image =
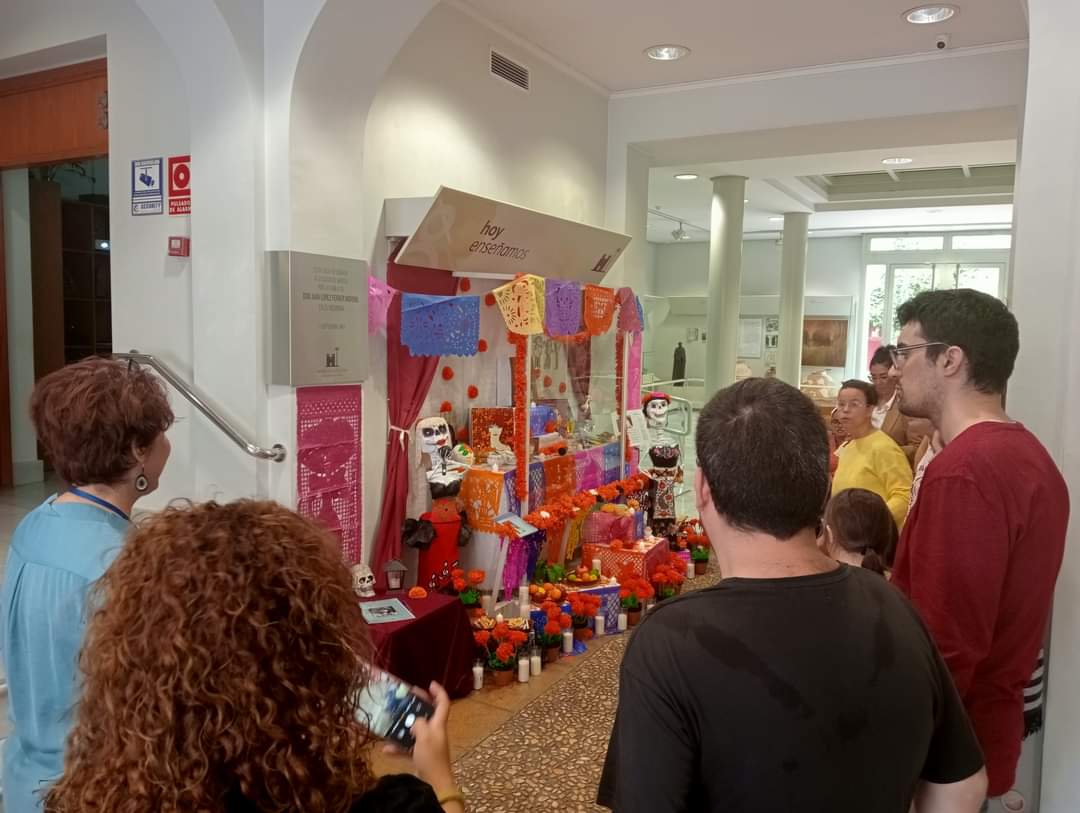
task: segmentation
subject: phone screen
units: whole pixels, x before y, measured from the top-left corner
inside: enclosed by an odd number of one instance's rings
[[[411,749],[415,741],[410,730],[417,719],[433,717],[434,707],[413,693],[411,686],[391,674],[372,666],[367,666],[368,678],[366,687],[362,690],[358,698],[357,719],[376,736],[390,741],[405,748]]]

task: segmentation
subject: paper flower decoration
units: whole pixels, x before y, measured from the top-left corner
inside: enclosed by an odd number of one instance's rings
[[[448,366],[443,366],[441,373],[443,380],[448,381],[452,380],[454,376],[454,372],[452,368]]]

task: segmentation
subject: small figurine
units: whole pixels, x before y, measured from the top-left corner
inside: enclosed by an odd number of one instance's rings
[[[678,440],[667,431],[667,416],[671,397],[661,392],[652,392],[645,396],[642,407],[650,432],[651,443],[648,453],[651,466],[644,470],[652,479],[648,517],[649,523],[658,535],[666,537],[674,544],[676,519],[676,484],[682,482],[681,452]]]
[[[500,453],[505,452],[513,453],[513,449],[501,441],[501,436],[503,429],[501,426],[494,425],[489,427],[489,443],[491,448],[495,451]]]
[[[375,596],[374,583],[375,585],[375,577],[370,567],[364,563],[356,563],[351,569],[353,591],[361,598],[371,598]]]

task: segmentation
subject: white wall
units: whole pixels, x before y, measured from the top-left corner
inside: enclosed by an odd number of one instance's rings
[[[857,237],[812,238],[808,243],[806,296],[859,296],[862,270],[862,237]],[[662,296],[705,296],[707,292],[708,260],[708,242],[691,242],[687,243],[654,244],[656,257],[652,272],[652,290]],[[781,246],[774,240],[743,240],[742,295],[778,295],[780,288]]]
[[[28,406],[34,383],[33,321],[28,171],[23,168],[0,173],[2,179],[3,223],[8,352],[13,470],[16,485],[42,480],[42,463],[38,460],[35,434],[29,417]]]
[[[512,42],[453,5],[440,4],[423,20],[398,54],[384,77],[368,115],[363,176],[365,242],[375,263],[373,272],[383,276],[380,222],[383,200],[392,197],[431,197],[441,184],[595,225],[604,224],[607,108],[606,98]],[[371,376],[365,384],[364,540],[370,540],[377,525],[384,470],[383,444],[386,436],[386,377],[385,340],[372,341]],[[488,63],[491,47],[531,68],[531,92],[525,93],[489,75]]]
[[[1016,191],[1015,249],[1010,302],[1020,326],[1021,352],[1009,389],[1008,410],[1037,434],[1062,469],[1072,496],[1072,518],[1064,563],[1056,588],[1049,662],[1045,733],[1042,766],[1042,813],[1070,813],[1077,809],[1080,792],[1080,697],[1076,690],[1076,676],[1080,671],[1080,428],[1075,407],[1080,394],[1080,365],[1074,327],[1080,307],[1080,88],[1074,78],[1080,71],[1076,42],[1080,34],[1080,6],[1073,0],[1028,0],[1031,45],[1027,92]]]

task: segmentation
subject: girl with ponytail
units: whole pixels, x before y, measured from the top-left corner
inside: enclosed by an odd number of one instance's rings
[[[823,528],[818,540],[819,549],[838,561],[870,570],[887,577],[898,541],[898,529],[885,501],[878,494],[864,489],[855,488],[842,491],[833,496],[826,507]]]

